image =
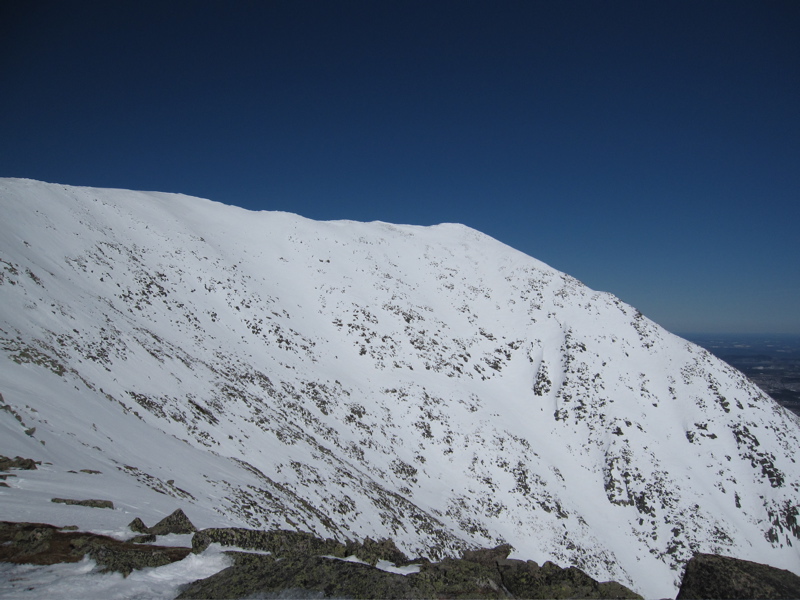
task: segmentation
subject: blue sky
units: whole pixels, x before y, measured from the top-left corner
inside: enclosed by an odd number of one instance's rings
[[[108,2],[4,0],[0,7],[0,174],[69,184],[181,192],[255,209],[291,211],[313,219],[346,219],[418,224],[461,221],[576,277],[593,288],[612,292],[673,332],[800,332],[800,3],[794,1],[517,1],[372,1]]]

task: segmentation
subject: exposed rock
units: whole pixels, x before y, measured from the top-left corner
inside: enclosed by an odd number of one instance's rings
[[[61,503],[69,505],[76,505],[97,508],[103,508],[114,509],[113,502],[108,500],[90,499],[82,500],[58,498],[52,498],[50,502],[57,503]]]
[[[513,548],[510,544],[504,544],[491,549],[465,550],[462,554],[462,560],[494,566],[498,561],[507,559]]]
[[[576,567],[562,568],[548,561],[540,567],[536,562],[504,559],[496,562],[502,583],[514,597],[523,598],[632,598],[642,598],[617,582],[598,582]]]
[[[0,522],[0,562],[46,565],[67,562],[79,562],[87,553],[106,571],[117,571],[127,575],[134,569],[152,566],[159,566],[183,559],[190,553],[190,548],[174,547],[142,546],[120,541],[106,536],[74,531],[61,531],[52,525],[37,523]]]
[[[414,581],[402,575],[383,572],[367,565],[320,557],[296,556],[279,560],[271,556],[233,552],[234,565],[208,578],[194,582],[183,589],[178,599],[238,598],[255,597],[302,597],[375,598],[421,598]]]
[[[677,600],[702,599],[737,599],[741,598],[766,599],[800,598],[800,578],[789,571],[754,562],[711,554],[697,554],[687,563]]]
[[[446,559],[438,563],[422,565],[419,573],[406,575],[388,573],[360,563],[354,563],[323,557],[293,556],[288,558],[232,552],[234,565],[208,578],[194,582],[184,588],[178,598],[315,597],[378,598],[526,598],[641,598],[625,587],[615,583],[598,583],[576,569],[559,569],[553,565],[542,567],[550,577],[540,577],[540,586],[536,588],[531,579],[526,586],[520,577],[513,588],[506,587],[498,570],[487,564],[459,559]],[[565,571],[564,577],[559,578],[555,570]]]
[[[235,564],[210,577],[185,586],[178,598],[242,598],[255,596],[300,597],[395,598],[640,598],[625,587],[615,583],[598,583],[577,568],[561,569],[550,562],[540,567],[533,561],[508,560],[509,545],[466,552],[463,559],[445,559],[437,563],[423,562],[418,573],[403,575],[383,571],[366,564],[336,559],[360,552],[376,561],[394,558],[401,562],[407,559],[391,540],[342,543],[316,538],[308,533],[284,531],[260,531],[231,528],[203,530],[194,534],[193,548],[196,553],[214,542],[272,552],[268,555],[236,551],[227,553]],[[190,552],[189,548],[140,545],[86,532],[65,531],[47,524],[0,522],[0,561],[43,565],[79,561],[87,554],[105,571],[116,571],[126,576],[136,569],[161,566],[185,558]],[[133,538],[138,541],[155,540],[155,534],[149,533]],[[139,518],[130,523],[132,529],[147,529]]]
[[[419,573],[406,576],[416,583],[417,598],[505,598],[512,597],[502,584],[498,571],[494,566],[458,559],[445,559],[440,562],[423,565]]]
[[[50,547],[56,530],[54,526],[34,523],[18,523],[0,522],[0,560],[4,562],[33,562],[37,564],[52,564],[25,560],[47,551]],[[57,560],[53,562],[63,562]]]
[[[158,537],[154,534],[149,533],[145,533],[133,537],[127,540],[129,543],[140,544],[145,544],[155,542]]]
[[[163,547],[133,544],[125,542],[120,542],[111,545],[103,540],[91,539],[88,544],[88,554],[102,567],[102,572],[117,571],[127,576],[134,570],[149,567],[156,567],[166,565],[186,557],[190,552],[189,548],[177,547]]]
[[[139,517],[137,517],[127,525],[131,530],[137,533],[149,533],[150,531],[149,529]]]
[[[376,541],[366,537],[362,543],[356,542],[348,542],[345,547],[345,556],[355,555],[359,559],[369,563],[374,566],[380,560],[385,560],[393,563],[396,565],[405,565],[411,562],[407,556],[397,548],[393,540],[389,539],[385,539]]]
[[[32,459],[20,457],[18,456],[13,459],[2,455],[0,455],[0,471],[7,471],[12,468],[26,470],[36,470],[38,463]]]
[[[281,530],[263,531],[240,528],[211,528],[199,531],[192,537],[192,551],[196,553],[202,552],[212,543],[218,543],[224,546],[232,546],[240,548],[272,552],[278,556],[305,555],[330,555],[340,557],[347,557],[345,545],[330,539],[322,540],[308,533]]]
[[[178,534],[185,534],[194,533],[198,530],[191,522],[181,509],[178,509],[160,521],[155,525],[147,529],[147,532],[155,535]]]
[[[233,528],[201,530],[193,538],[193,552],[200,552],[212,543],[271,552],[270,556],[233,552],[234,565],[206,579],[195,582],[184,589],[180,598],[237,598],[266,595],[310,597],[314,595],[353,598],[501,598],[513,597],[534,598],[641,598],[618,583],[599,583],[576,568],[561,569],[549,562],[540,568],[536,563],[506,559],[513,548],[506,544],[492,549],[465,551],[462,559],[445,559],[437,563],[423,562],[418,573],[406,575],[388,573],[363,564],[343,561],[335,559],[353,555],[374,565],[380,560],[408,565],[408,559],[391,540],[339,543],[333,540],[321,540],[308,533],[285,531],[261,531]]]

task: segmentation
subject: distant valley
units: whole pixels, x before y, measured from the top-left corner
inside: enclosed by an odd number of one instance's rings
[[[719,334],[715,335],[691,334],[682,334],[683,337],[699,345],[745,374],[765,392],[786,408],[800,415],[800,335]]]

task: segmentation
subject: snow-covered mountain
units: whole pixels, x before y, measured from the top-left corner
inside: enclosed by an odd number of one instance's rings
[[[318,223],[289,213],[253,212],[183,195],[71,187],[6,178],[0,181],[0,394],[0,454],[44,461],[37,471],[18,472],[0,491],[0,520],[63,521],[66,508],[49,502],[53,495],[111,499],[116,511],[70,507],[69,518],[79,525],[98,527],[98,513],[115,528],[138,516],[153,522],[180,506],[196,525],[294,528],[337,539],[392,538],[406,554],[439,557],[470,547],[511,543],[518,557],[579,567],[597,579],[618,581],[650,597],[674,596],[682,566],[695,551],[726,554],[799,572],[797,507],[800,502],[799,421],[734,370],[701,349],[665,331],[628,305],[465,226],[449,224],[424,227],[342,221]]]

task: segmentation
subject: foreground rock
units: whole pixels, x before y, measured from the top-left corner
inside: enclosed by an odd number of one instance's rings
[[[744,560],[709,554],[697,554],[687,563],[685,572],[677,600],[708,599],[777,599],[800,598],[800,577],[786,570]]]
[[[411,562],[406,555],[399,550],[391,539],[377,541],[367,538],[362,542],[352,542],[342,543],[332,539],[322,539],[305,532],[278,530],[265,531],[242,528],[210,528],[197,532],[192,539],[192,551],[196,553],[202,552],[212,543],[244,549],[269,552],[277,556],[292,556],[327,555],[341,558],[353,556],[372,565],[376,564],[378,560],[386,560],[398,565],[405,565]]]
[[[465,552],[461,559],[446,559],[434,564],[422,559],[411,561],[389,540],[340,543],[333,540],[321,540],[308,533],[284,531],[259,531],[235,528],[201,530],[193,537],[193,552],[201,552],[211,543],[269,552],[269,555],[240,552],[229,552],[234,562],[232,566],[210,577],[193,583],[184,588],[179,598],[241,598],[266,595],[285,597],[305,596],[367,598],[640,598],[630,590],[616,583],[599,583],[578,569],[562,569],[550,563],[541,566],[531,561],[508,560],[511,546]],[[415,562],[419,572],[404,575],[388,572],[372,567],[381,560],[400,565]],[[351,555],[370,564],[340,560]]]
[[[188,534],[197,532],[197,528],[192,523],[181,509],[178,509],[151,527],[147,527],[143,521],[138,517],[133,520],[128,526],[132,531],[150,536],[174,534]]]
[[[1,521],[0,526],[0,562],[24,564],[49,565],[59,563],[79,562],[87,554],[97,562],[103,572],[114,571],[119,572],[126,576],[136,569],[162,566],[185,558],[190,552],[189,548],[174,547],[142,546],[120,541],[106,536],[74,531],[65,531],[51,525],[38,523],[18,523]]]

